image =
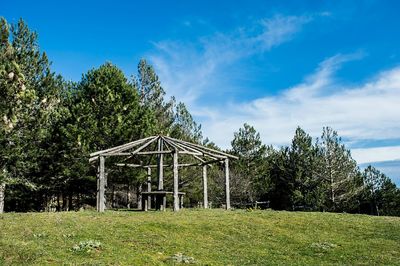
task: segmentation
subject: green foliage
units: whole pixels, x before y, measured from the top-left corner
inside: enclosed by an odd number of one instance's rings
[[[267,149],[265,145],[262,144],[259,133],[255,129],[255,128],[245,123],[242,129],[241,127],[239,131],[234,133],[234,138],[231,144],[232,146],[232,153],[238,156],[239,160],[232,162],[232,173],[231,177],[232,189],[232,198],[237,201],[242,202],[252,202],[261,197],[268,191],[268,180],[266,180],[266,168],[264,163]]]
[[[319,164],[318,177],[327,184],[328,188],[326,192],[327,206],[329,210],[350,210],[353,208],[352,204],[362,189],[362,184],[359,183],[360,179],[359,170],[354,159],[352,159],[350,151],[346,149],[336,131],[328,127],[324,127],[320,142],[317,143],[321,159],[320,159]]]
[[[45,53],[40,51],[36,32],[31,31],[22,19],[12,26],[2,17],[0,26],[0,213],[3,209],[5,194],[6,210],[12,211],[75,210],[95,205],[97,167],[88,164],[89,153],[119,145],[151,135],[162,134],[208,146],[218,150],[217,146],[207,138],[203,138],[201,128],[183,102],[176,103],[174,97],[168,97],[153,67],[143,59],[139,62],[137,72],[130,82],[119,68],[111,63],[106,63],[85,73],[79,82],[67,82],[52,72],[50,63]],[[335,130],[328,127],[323,129],[322,137],[315,142],[302,128],[297,128],[290,146],[276,148],[264,145],[259,134],[251,125],[245,124],[234,135],[230,152],[238,156],[239,160],[231,160],[231,196],[233,206],[246,208],[258,201],[268,202],[270,208],[286,210],[302,210],[348,212],[357,212],[381,215],[400,215],[400,191],[388,177],[370,166],[362,174]],[[107,158],[108,196],[117,197],[130,204],[127,196],[145,184],[146,174],[143,169],[114,169],[115,158]],[[179,190],[186,192],[185,203],[196,207],[202,200],[202,184],[198,168],[180,168]],[[225,203],[223,164],[219,163],[208,169],[209,201],[215,207]],[[165,189],[172,189],[172,179],[166,171],[165,178]],[[149,164],[156,164],[155,156],[143,158]],[[171,157],[165,156],[165,164],[171,164]],[[186,161],[194,163],[199,161],[192,158]]]
[[[174,111],[175,99],[173,98],[167,101],[165,99],[166,94],[160,83],[159,79],[152,66],[147,63],[143,58],[139,63],[138,68],[138,77],[136,78],[135,85],[139,93],[140,101],[141,105],[148,109],[152,110],[156,123],[154,123],[155,128],[155,132],[162,134],[168,134],[172,125],[174,121]]]
[[[1,170],[0,179],[4,183],[11,185],[22,184],[27,190],[38,189],[41,185],[42,180],[37,176],[41,169],[43,160],[47,152],[43,147],[46,142],[50,128],[57,117],[56,110],[60,101],[57,94],[59,92],[61,79],[54,76],[49,69],[49,63],[45,54],[40,54],[37,44],[37,35],[29,30],[21,19],[18,24],[9,26],[5,20],[1,18],[0,73],[0,111],[2,118],[0,125],[0,143],[1,147],[0,166]]]
[[[82,252],[89,253],[93,251],[93,250],[97,250],[101,248],[102,246],[101,242],[96,240],[85,240],[87,241],[83,241],[79,242],[79,244],[74,245],[71,250],[74,252]]]
[[[377,215],[400,215],[400,191],[390,179],[384,174],[370,165],[364,171],[362,175],[364,184],[364,190],[363,199],[361,199],[365,201],[365,204],[369,206],[369,213]]]
[[[176,106],[174,122],[172,125],[171,134],[169,134],[175,138],[193,142],[200,143],[202,139],[201,125],[198,125],[194,120],[192,116],[187,109],[184,103],[180,103]]]

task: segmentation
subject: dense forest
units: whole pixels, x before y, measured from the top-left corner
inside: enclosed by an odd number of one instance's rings
[[[79,82],[68,82],[52,71],[50,62],[45,53],[40,51],[36,33],[30,30],[23,20],[12,26],[3,18],[0,23],[0,211],[50,211],[77,210],[95,205],[96,199],[96,168],[88,163],[89,153],[123,144],[147,136],[161,134],[194,142],[218,149],[216,145],[202,135],[201,126],[196,123],[184,103],[177,102],[174,98],[168,98],[153,67],[144,60],[139,61],[137,72],[129,78],[116,66],[108,62],[83,74]],[[238,208],[252,208],[255,202],[264,202],[259,206],[282,210],[296,210],[362,213],[377,215],[400,215],[400,189],[383,173],[371,166],[361,171],[336,131],[329,127],[324,127],[320,138],[315,140],[301,128],[294,129],[294,136],[290,146],[277,148],[263,144],[257,131],[251,125],[246,124],[234,134],[229,152],[241,158],[231,164],[231,195],[232,205]],[[108,174],[108,189],[107,200],[109,208],[135,207],[136,194],[145,177],[141,170],[127,169],[112,169]],[[197,169],[184,169],[181,174],[180,190],[187,192],[184,205],[196,207],[202,200],[201,172]],[[220,207],[224,200],[223,175],[218,166],[209,169],[209,200],[213,207]],[[171,186],[166,176],[166,187]]]

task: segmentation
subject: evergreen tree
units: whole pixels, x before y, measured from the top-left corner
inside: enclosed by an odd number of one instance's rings
[[[173,125],[172,123],[171,135],[175,138],[181,139],[194,142],[201,143],[202,138],[201,125],[198,125],[194,120],[192,116],[187,109],[184,103],[180,102],[176,107],[175,112],[175,117]]]
[[[232,173],[231,177],[232,197],[242,202],[253,202],[263,195],[265,195],[264,191],[268,190],[268,188],[264,186],[269,182],[265,182],[266,177],[266,171],[264,161],[266,154],[266,146],[262,144],[260,134],[255,129],[255,128],[245,123],[239,131],[234,133],[234,138],[231,143],[232,147],[232,153],[239,157],[239,161],[233,161]]]
[[[70,118],[67,124],[62,129],[66,143],[73,152],[66,154],[68,160],[74,161],[75,171],[71,171],[67,165],[64,171],[74,183],[72,184],[78,185],[82,178],[92,180],[93,188],[95,178],[94,174],[95,168],[89,173],[87,158],[90,152],[101,150],[123,144],[149,135],[154,132],[153,124],[154,118],[149,109],[141,108],[139,102],[139,97],[135,85],[128,82],[122,71],[110,63],[106,63],[99,68],[89,71],[75,87],[72,92],[70,107]]]
[[[363,175],[365,197],[368,203],[371,207],[370,214],[381,215],[400,215],[400,191],[386,175],[382,173],[377,169],[370,165],[364,170]]]
[[[299,127],[296,130],[289,152],[290,172],[294,179],[294,190],[292,195],[293,199],[292,200],[295,207],[303,209],[319,209],[323,203],[323,198],[321,195],[321,188],[315,174],[318,162],[316,147],[312,144],[312,137]]]
[[[0,112],[2,115],[0,123],[0,212],[4,211],[4,201],[6,185],[18,183],[30,184],[26,174],[32,166],[28,159],[31,152],[27,149],[29,142],[26,136],[30,134],[28,125],[32,119],[31,114],[36,112],[36,108],[37,96],[34,89],[28,85],[24,74],[21,68],[14,48],[9,41],[10,35],[9,25],[4,18],[0,18],[0,25],[1,36],[0,51]]]
[[[13,180],[14,187],[19,187],[32,193],[23,193],[26,198],[24,204],[18,204],[21,206],[32,205],[33,194],[45,184],[42,167],[47,167],[49,162],[45,160],[52,157],[47,150],[49,133],[53,123],[59,118],[57,112],[60,101],[59,95],[63,82],[61,77],[56,77],[50,70],[50,64],[45,53],[41,54],[37,42],[37,34],[30,31],[22,19],[15,25],[9,26],[5,20],[1,18],[2,45],[1,54],[5,72],[10,71],[9,75],[15,77],[9,80],[20,85],[22,93],[13,89],[13,85],[5,83],[2,98],[3,106],[5,110],[3,119],[6,124],[13,125],[11,131],[3,135],[6,139],[3,151],[7,153],[7,141],[13,145],[13,161],[9,161],[8,166],[13,165],[13,178],[7,180]],[[5,158],[11,158],[6,154]],[[10,193],[15,191],[10,189]]]
[[[174,121],[174,114],[173,110],[175,103],[174,97],[167,101],[165,101],[165,97],[166,93],[162,87],[158,77],[154,70],[152,66],[147,63],[145,59],[141,59],[138,66],[138,76],[135,82],[137,89],[139,93],[140,101],[141,105],[153,111],[156,119],[155,128],[156,126],[156,132],[166,134],[168,134]]]
[[[329,210],[336,211],[342,211],[351,209],[355,198],[362,191],[362,184],[360,184],[360,176],[356,161],[351,157],[351,153],[345,147],[341,142],[341,138],[338,136],[337,132],[328,127],[324,127],[322,136],[320,142],[317,143],[319,150],[319,155],[321,158],[317,175],[321,183],[325,183],[327,188],[326,193],[327,202],[326,206]]]
[[[295,182],[294,177],[290,170],[289,147],[282,147],[280,150],[271,152],[268,157],[269,175],[271,182],[271,187],[269,192],[270,206],[271,208],[281,210],[293,210],[294,206],[293,197],[293,193],[295,186]]]

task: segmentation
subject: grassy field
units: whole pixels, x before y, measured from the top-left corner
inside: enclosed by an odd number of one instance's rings
[[[0,265],[19,264],[38,264],[133,265],[150,265],[177,264],[182,260],[203,265],[222,265],[311,264],[400,264],[400,218],[342,214],[263,211],[184,210],[178,213],[168,212],[154,212],[108,211],[104,213],[88,212],[42,213],[9,213],[0,215]]]

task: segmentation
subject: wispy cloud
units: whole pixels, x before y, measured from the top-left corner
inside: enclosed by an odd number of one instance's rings
[[[174,95],[189,105],[191,112],[195,114],[203,125],[203,133],[223,148],[228,148],[234,132],[246,122],[252,124],[260,132],[264,142],[276,146],[285,145],[289,143],[297,126],[301,126],[314,137],[319,137],[323,126],[331,126],[350,142],[356,143],[361,140],[368,140],[373,147],[373,141],[399,138],[400,133],[400,106],[397,101],[400,97],[400,66],[380,72],[365,82],[356,86],[350,86],[340,82],[336,77],[336,73],[346,62],[363,59],[364,54],[360,52],[349,54],[338,54],[324,60],[300,83],[284,90],[275,96],[262,97],[254,100],[232,102],[226,98],[221,100],[218,107],[210,107],[206,102],[198,100],[205,94],[216,92],[228,95],[229,90],[235,87],[228,79],[224,79],[224,70],[243,59],[269,52],[275,47],[293,39],[307,23],[315,20],[316,16],[329,16],[329,13],[312,16],[276,16],[256,21],[248,27],[239,27],[227,33],[215,32],[208,36],[199,36],[196,40],[186,41],[168,40],[155,43],[155,49],[149,56],[151,63],[155,66],[163,84],[170,95]],[[392,146],[379,151],[368,148],[354,150],[354,157],[362,163],[397,159],[398,146]]]
[[[247,27],[239,27],[228,33],[215,32],[209,36],[200,36],[194,41],[184,41],[170,40],[155,42],[155,50],[149,55],[149,59],[156,69],[163,83],[169,94],[178,96],[178,99],[184,101],[190,105],[199,97],[221,85],[221,79],[219,75],[224,68],[241,59],[249,57],[253,55],[263,53],[268,51],[274,47],[291,40],[304,25],[312,20],[312,16],[286,16],[278,15],[273,17],[259,20]]]
[[[386,147],[379,147],[367,148],[353,149],[352,152],[352,156],[356,159],[359,164],[362,164],[374,162],[380,162],[389,161],[400,160],[400,146],[390,146]]]
[[[320,135],[323,126],[330,126],[339,131],[339,134],[349,140],[369,140],[373,144],[374,140],[396,139],[400,133],[400,106],[397,101],[400,97],[400,67],[381,72],[363,84],[353,87],[344,85],[335,79],[335,72],[344,62],[361,58],[362,54],[357,53],[348,55],[337,55],[323,61],[314,73],[305,78],[304,82],[285,90],[277,96],[260,98],[249,102],[241,103],[232,103],[220,109],[214,109],[213,114],[203,121],[205,133],[223,147],[228,147],[233,132],[237,130],[245,122],[252,124],[260,131],[264,142],[278,146],[288,144],[292,137],[296,127],[300,126],[315,137]],[[361,163],[377,161],[393,160],[398,159],[398,146],[375,149],[366,148],[354,150],[354,155]]]

